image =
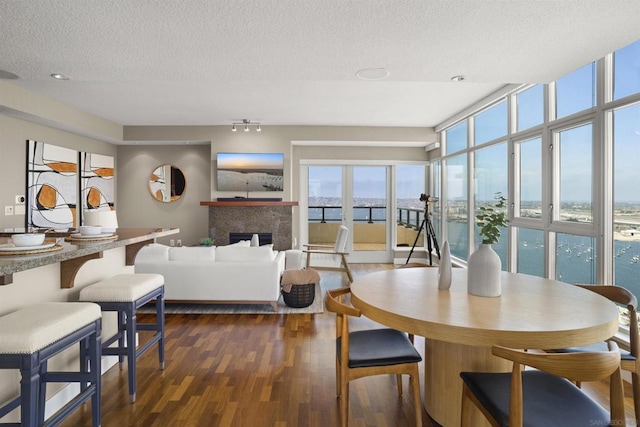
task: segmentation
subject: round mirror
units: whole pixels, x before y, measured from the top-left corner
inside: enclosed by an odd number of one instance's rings
[[[162,202],[169,203],[178,200],[183,194],[186,188],[186,180],[184,175],[179,168],[169,164],[165,164],[156,168],[151,175],[149,181],[149,189],[153,197],[157,200]]]

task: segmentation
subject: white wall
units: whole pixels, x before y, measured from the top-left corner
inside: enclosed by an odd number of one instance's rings
[[[140,227],[179,228],[181,233],[158,239],[159,243],[169,244],[170,239],[180,239],[183,245],[196,245],[200,238],[208,236],[208,207],[199,205],[200,201],[209,199],[211,168],[209,145],[184,145],[178,146],[149,146],[135,145],[118,147],[116,168],[118,197],[117,201],[119,225],[123,227]],[[182,197],[170,203],[163,203],[152,197],[148,185],[151,173],[161,164],[171,164],[181,169],[186,179],[186,187]]]

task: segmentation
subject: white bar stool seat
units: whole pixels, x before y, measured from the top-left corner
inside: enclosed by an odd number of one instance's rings
[[[164,370],[164,277],[159,274],[120,274],[85,287],[80,292],[80,300],[93,302],[99,305],[102,311],[116,311],[118,315],[118,326],[116,334],[102,343],[102,355],[118,355],[121,368],[125,355],[127,359],[130,402],[135,402],[136,394],[136,360],[154,344],[158,343],[158,351],[160,368]],[[156,323],[141,324],[137,323],[136,310],[152,300],[156,302]],[[139,348],[135,348],[137,330],[155,331],[153,337]],[[110,347],[115,341],[119,342],[117,347]]]
[[[19,406],[21,407],[21,426],[36,426],[44,423],[46,395],[46,384],[49,382],[80,383],[80,392],[69,403],[47,419],[47,424],[57,424],[91,397],[92,403],[92,421],[94,426],[100,425],[101,327],[102,317],[100,307],[94,303],[52,302],[32,305],[0,317],[0,369],[19,369],[21,373],[20,395],[0,408],[0,419]],[[80,343],[80,367],[78,371],[53,372],[47,371],[47,363],[50,358],[73,345]]]

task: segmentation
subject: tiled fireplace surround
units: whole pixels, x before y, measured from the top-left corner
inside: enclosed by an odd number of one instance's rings
[[[244,233],[271,233],[274,249],[279,250],[290,249],[292,244],[292,206],[209,206],[209,236],[215,239],[215,245],[219,246],[229,244],[229,233],[233,232]]]

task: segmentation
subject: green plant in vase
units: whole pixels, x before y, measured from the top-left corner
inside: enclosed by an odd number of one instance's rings
[[[501,259],[490,246],[500,240],[501,227],[506,227],[508,223],[506,209],[507,199],[498,191],[494,197],[497,202],[479,207],[479,212],[476,216],[477,224],[480,228],[479,233],[482,239],[482,243],[470,256],[467,263],[468,285],[468,293],[483,297],[496,297],[501,295]]]
[[[508,222],[506,215],[506,203],[507,199],[503,196],[501,192],[496,192],[494,198],[498,202],[479,207],[480,213],[476,214],[477,225],[481,227],[479,234],[482,238],[482,244],[494,244],[498,242],[501,234],[501,227],[506,227]]]

